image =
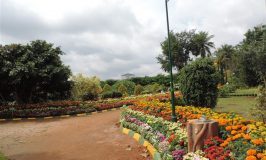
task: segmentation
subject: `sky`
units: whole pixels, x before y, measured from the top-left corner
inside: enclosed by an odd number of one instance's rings
[[[160,44],[167,36],[165,10],[165,0],[0,0],[0,44],[4,45],[14,43],[20,43],[25,44],[31,41],[39,39],[52,43],[56,46],[60,46],[65,54],[61,57],[65,65],[69,66],[74,74],[80,73],[90,76],[97,76],[103,79],[120,79],[122,74],[131,73],[137,76],[152,76],[163,72],[155,58],[162,52]],[[240,42],[243,38],[243,34],[249,29],[257,25],[266,24],[266,9],[265,0],[170,0],[168,4],[169,6],[169,13],[170,29],[176,32],[192,29],[200,31],[206,31],[215,36],[213,40],[217,49],[223,44],[229,44],[234,45]]]

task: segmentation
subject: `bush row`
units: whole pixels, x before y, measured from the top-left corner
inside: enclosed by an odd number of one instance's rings
[[[82,102],[74,101],[70,101],[54,102],[38,104],[18,105],[9,106],[5,105],[6,106],[0,106],[0,119],[21,118],[38,117],[55,116],[66,115],[70,115],[82,113],[88,113],[96,111],[100,111],[102,110],[116,108],[120,107],[124,105],[129,105],[133,104],[132,101],[128,100],[121,100],[123,101],[118,101],[110,102],[106,101],[91,103]]]

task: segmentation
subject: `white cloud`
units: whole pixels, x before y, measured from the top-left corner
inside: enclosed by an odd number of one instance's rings
[[[132,73],[138,76],[151,75],[162,73],[155,57],[161,53],[160,42],[163,41],[166,35],[166,25],[164,0],[99,0],[95,1],[89,0],[22,0],[0,0],[0,44],[19,43],[25,43],[37,39],[44,39],[61,47],[66,54],[62,56],[64,63],[70,66],[74,73],[82,73],[88,75],[99,75],[102,79],[113,78],[118,78],[125,73]],[[169,9],[170,27],[175,31],[179,31],[193,29],[203,30],[215,35],[214,41],[217,47],[224,43],[237,44],[242,38],[247,29],[266,22],[266,9],[264,0],[213,0],[209,1],[203,0],[171,0],[169,3]]]

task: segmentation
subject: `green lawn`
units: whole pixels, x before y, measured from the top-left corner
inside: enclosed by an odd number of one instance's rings
[[[257,94],[258,92],[258,88],[256,87],[254,88],[241,89],[237,89],[235,92],[235,94]]]
[[[0,152],[0,160],[7,160],[5,156]]]
[[[255,118],[250,115],[249,116],[250,110],[250,108],[254,107],[254,106],[256,103],[256,97],[235,97],[231,96],[233,97],[223,98],[218,98],[218,102],[217,105],[214,110],[218,112],[233,112],[239,114],[248,119],[253,119]]]

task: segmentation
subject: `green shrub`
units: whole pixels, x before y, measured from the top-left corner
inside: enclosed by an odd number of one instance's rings
[[[158,83],[154,83],[154,85],[153,83],[151,89],[152,87],[152,93],[157,93],[161,91],[162,89],[162,85],[161,87]]]
[[[140,95],[142,93],[143,89],[144,88],[140,85],[136,85],[134,91],[134,95]]]
[[[82,96],[82,100],[84,101],[91,100],[97,100],[98,98],[98,94],[94,94],[89,92],[87,93]]]
[[[227,87],[221,86],[223,87],[219,88],[219,92],[218,93],[219,97],[227,97],[228,96],[230,92]]]
[[[114,91],[110,91],[112,92],[106,92],[101,95],[102,100],[103,99],[112,98],[119,98],[123,96],[124,95],[120,92]]]
[[[259,89],[259,93],[257,98],[257,102],[256,106],[252,108],[251,113],[251,115],[255,116],[256,118],[257,116],[257,119],[264,122],[265,124],[266,122],[266,88],[260,87]]]
[[[123,96],[124,95],[120,92],[114,91],[112,93],[112,98],[119,98]]]
[[[117,92],[121,92],[123,95],[124,96],[128,96],[128,92],[126,87],[122,84],[120,84],[117,90],[119,91]]]
[[[211,108],[215,107],[215,106],[217,102],[218,91],[217,86],[219,81],[219,77],[213,64],[212,60],[208,58],[200,58],[190,64],[186,65],[185,67],[181,69],[179,77],[180,81],[180,89],[183,95],[184,100],[188,106],[189,105],[207,107],[211,107]]]
[[[113,92],[104,92],[101,96],[102,99],[112,98]]]
[[[72,98],[76,100],[81,100],[85,97],[84,96],[86,97],[86,94],[91,95],[99,96],[97,95],[102,92],[102,89],[100,85],[100,81],[99,78],[95,77],[87,77],[81,74],[79,74],[77,75],[72,77],[72,80],[74,84],[72,88]]]
[[[154,84],[146,85],[144,88],[144,89],[143,93],[148,94],[152,93],[152,94],[160,92],[163,88],[162,86],[157,83],[152,83]]]
[[[175,105],[180,106],[185,106],[186,104],[183,98],[182,97],[179,97],[175,98]]]
[[[234,93],[236,90],[236,86],[233,84],[227,84],[223,85],[223,86],[219,88],[219,92],[218,93],[219,97],[225,97],[229,96],[230,93]]]
[[[112,86],[114,91],[120,91],[118,89],[120,85],[124,85],[126,87],[128,95],[129,94],[130,95],[134,94],[135,84],[134,82],[127,80],[122,80],[118,81]]]
[[[111,92],[112,91],[112,87],[108,84],[105,84],[103,88],[103,92],[102,90],[103,93],[107,92]]]

